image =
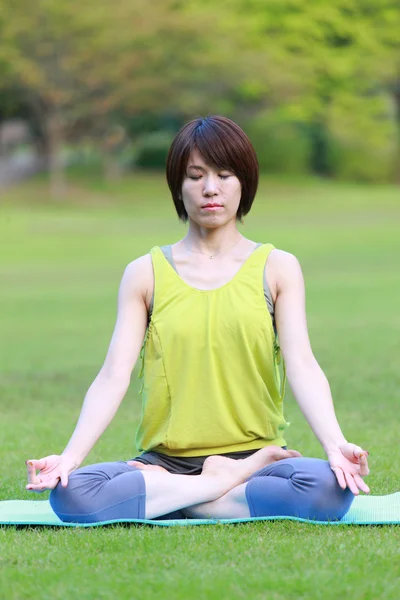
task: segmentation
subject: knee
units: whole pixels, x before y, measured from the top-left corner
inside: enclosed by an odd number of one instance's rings
[[[97,488],[95,480],[89,481],[87,477],[83,477],[80,472],[74,472],[69,477],[67,486],[63,487],[60,482],[50,493],[49,501],[53,510],[62,521],[74,521],[78,515],[82,515],[89,514],[92,509],[89,500],[90,490],[93,490],[93,485]]]
[[[348,511],[355,497],[347,487],[344,491],[338,484],[335,474],[331,469],[328,461],[315,459],[319,463],[315,463],[312,473],[313,484],[310,493],[309,498],[310,502],[309,509],[310,518],[323,521],[336,520],[341,519]]]

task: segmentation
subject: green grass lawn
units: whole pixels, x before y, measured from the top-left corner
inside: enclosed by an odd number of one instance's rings
[[[138,174],[112,186],[78,172],[72,176],[68,201],[51,203],[44,180],[38,179],[5,192],[0,202],[0,340],[1,480],[0,499],[37,499],[25,490],[25,459],[62,451],[74,428],[85,393],[101,366],[114,325],[118,284],[126,264],[155,245],[173,242],[183,235],[186,227],[177,221],[163,176]],[[289,522],[262,522],[230,526],[206,526],[187,528],[112,527],[101,529],[0,529],[0,598],[9,599],[82,599],[262,599],[304,598],[399,599],[400,527],[328,527]],[[306,280],[309,330],[314,351],[331,384],[339,421],[347,438],[369,450],[371,473],[367,481],[374,495],[400,491],[399,409],[400,301],[399,259],[400,191],[394,187],[366,187],[317,181],[283,181],[267,179],[262,180],[256,202],[241,231],[252,239],[272,243],[299,256]],[[125,459],[135,455],[134,436],[140,410],[135,377],[115,420],[84,462]],[[286,418],[292,423],[287,436],[289,445],[306,455],[325,457],[289,392],[286,401]]]

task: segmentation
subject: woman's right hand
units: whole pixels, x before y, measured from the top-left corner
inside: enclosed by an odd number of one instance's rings
[[[66,487],[68,483],[68,475],[79,466],[67,455],[52,455],[39,459],[31,459],[26,461],[27,469],[28,483],[26,489],[30,491],[41,492],[54,489],[61,480],[61,486]]]

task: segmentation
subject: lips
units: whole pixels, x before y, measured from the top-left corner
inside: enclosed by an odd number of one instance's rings
[[[205,205],[203,205],[203,208],[207,208],[222,207],[222,205],[215,203],[209,203]]]

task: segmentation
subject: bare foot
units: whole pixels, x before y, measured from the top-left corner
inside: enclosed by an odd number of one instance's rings
[[[166,469],[158,465],[146,464],[142,463],[138,461],[127,461],[128,466],[133,466],[139,469],[140,470],[153,470],[162,471],[166,473],[169,473]]]
[[[261,449],[246,459],[242,459],[243,466],[246,462],[246,469],[249,469],[249,473],[247,477],[260,469],[273,463],[284,459],[300,457],[303,456],[297,450],[286,450],[278,446],[271,446],[267,446]]]
[[[202,475],[223,477],[227,481],[234,481],[233,487],[241,483],[245,482],[247,478],[260,469],[275,462],[288,458],[301,457],[300,453],[294,450],[285,450],[278,446],[266,446],[245,459],[232,459],[218,455],[210,456],[204,461],[203,466]]]

